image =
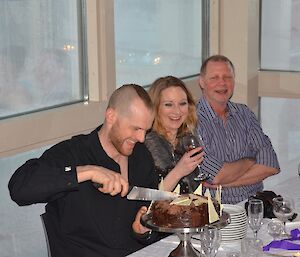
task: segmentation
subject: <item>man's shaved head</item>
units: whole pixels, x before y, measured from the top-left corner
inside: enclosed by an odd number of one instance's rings
[[[146,132],[151,128],[154,118],[153,105],[150,97],[145,89],[140,86],[133,84],[128,84],[121,87],[114,91],[110,98],[106,112],[106,117],[100,132],[102,131],[102,141],[107,143],[106,147],[112,152],[111,157],[117,153],[118,153],[124,156],[128,156],[132,154],[134,148],[136,143],[140,142],[140,143],[144,142]]]
[[[117,113],[118,113],[122,115],[126,115],[130,113],[130,108],[132,103],[137,100],[140,99],[144,104],[150,111],[153,111],[153,105],[151,99],[148,94],[146,90],[142,87],[138,85],[134,84],[126,84],[114,91],[110,98],[107,109],[108,108],[116,109]]]

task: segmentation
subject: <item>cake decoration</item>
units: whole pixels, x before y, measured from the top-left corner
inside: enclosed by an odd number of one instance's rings
[[[177,185],[173,192],[179,194],[180,194],[180,184],[177,184]]]
[[[204,196],[208,197],[206,198],[211,197],[210,191],[207,187],[206,190],[204,194]]]
[[[163,176],[158,186],[158,189],[162,191],[164,191],[164,185]]]
[[[173,200],[170,204],[171,205],[177,205],[188,206],[192,203],[192,199],[188,198],[190,197],[185,196],[183,197],[179,197]]]
[[[208,207],[209,219],[209,223],[212,223],[218,220],[219,220],[219,216],[216,210],[214,205],[213,204],[211,197],[211,194],[209,188],[207,188],[204,195],[208,198]]]
[[[208,202],[207,198],[201,197],[202,198],[198,198],[193,201],[193,202],[195,205],[196,206],[200,206],[202,204],[208,204]]]
[[[219,185],[217,188],[216,192],[216,196],[215,198],[219,204],[220,206],[220,216],[222,215],[223,205],[222,207],[221,199],[222,199],[221,197],[222,185]]]
[[[201,182],[194,192],[194,194],[196,194],[202,196],[202,184]]]
[[[208,197],[208,207],[209,219],[209,223],[212,223],[219,220],[219,216],[216,210],[214,205],[213,204],[211,197]]]

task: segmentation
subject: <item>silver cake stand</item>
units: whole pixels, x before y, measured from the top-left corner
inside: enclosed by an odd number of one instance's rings
[[[152,219],[152,212],[146,214],[141,217],[141,223],[145,226],[155,231],[169,233],[175,233],[179,237],[180,241],[179,245],[170,253],[169,257],[201,257],[199,251],[194,248],[191,242],[192,235],[201,231],[202,227],[190,228],[186,227],[182,228],[176,228],[160,227],[153,224]],[[220,229],[226,226],[230,223],[230,215],[223,211],[222,215],[218,221],[213,223],[208,226],[215,227]]]

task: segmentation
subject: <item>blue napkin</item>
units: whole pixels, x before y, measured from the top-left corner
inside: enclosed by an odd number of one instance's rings
[[[287,239],[279,240],[275,240],[263,247],[263,251],[269,251],[271,247],[272,248],[277,248],[289,250],[300,250],[300,245],[290,242],[291,241],[300,240],[300,230],[298,229],[295,229],[291,230],[291,237]]]

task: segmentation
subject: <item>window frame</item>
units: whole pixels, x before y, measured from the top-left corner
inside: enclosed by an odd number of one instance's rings
[[[300,76],[300,71],[286,71],[266,69],[262,69],[260,64],[260,69],[258,73],[258,85],[259,83],[258,92],[258,97],[270,97],[291,98],[300,98],[300,90],[299,86]],[[259,59],[261,64],[262,52],[261,54],[262,49],[261,45],[262,39],[261,40],[262,34],[262,13],[263,15],[262,8],[262,3],[260,0],[260,5],[259,20],[260,18],[259,34],[260,38],[259,39],[260,44],[259,55]]]
[[[85,6],[86,10],[87,42],[87,51],[89,72],[87,78],[88,82],[89,100],[85,102],[55,108],[5,119],[0,121],[0,157],[7,156],[58,142],[65,139],[69,138],[73,135],[81,133],[89,132],[101,123],[104,116],[104,111],[106,107],[108,96],[113,92],[114,88],[108,85],[115,85],[114,50],[112,43],[114,39],[113,22],[113,1],[99,0],[87,0]]]

